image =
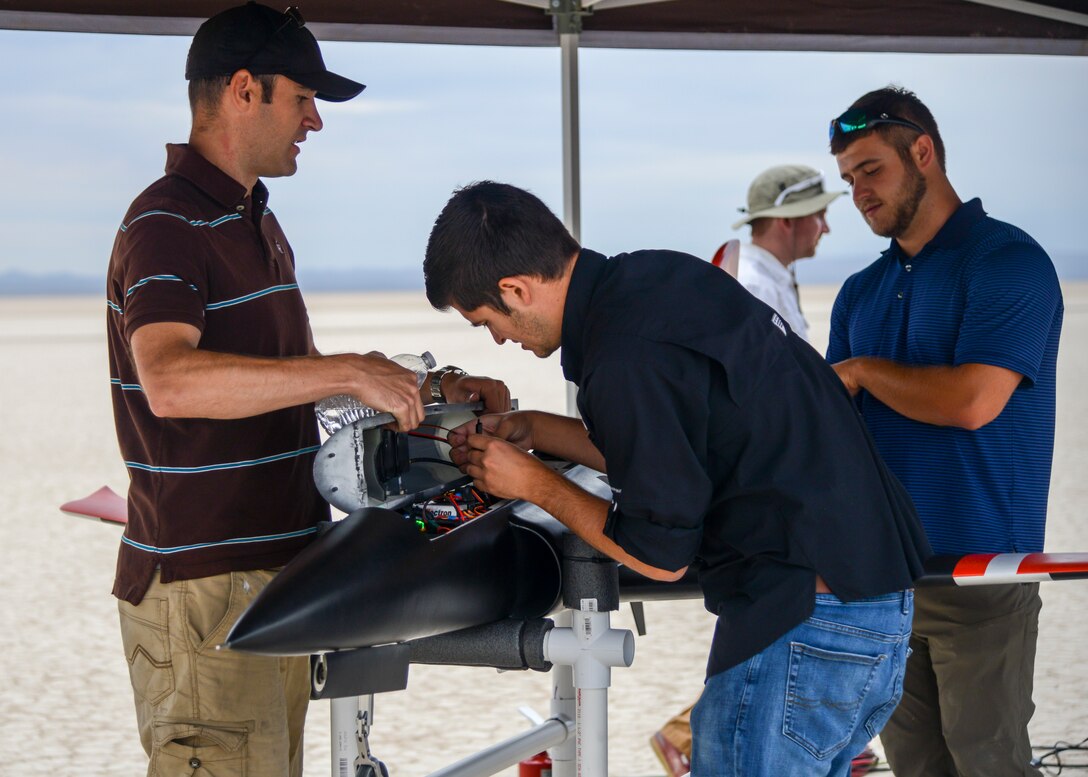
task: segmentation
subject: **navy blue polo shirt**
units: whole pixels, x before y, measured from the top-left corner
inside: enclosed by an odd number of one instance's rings
[[[1056,363],[1064,307],[1055,268],[1044,250],[1024,231],[986,216],[978,198],[962,205],[927,245],[915,257],[907,257],[894,240],[878,260],[846,281],[834,305],[828,359],[832,363],[856,356],[880,357],[911,365],[959,365],[976,363],[1008,368],[1024,377],[997,419],[976,431],[924,423],[902,416],[863,390],[857,403],[885,461],[910,492],[936,553],[999,552],[1033,552],[1042,551],[1054,438]]]
[[[712,676],[754,655],[812,613],[817,573],[845,601],[908,589],[930,551],[908,496],[881,461],[847,392],[831,367],[772,310],[720,269],[689,255],[666,251],[642,251],[609,258],[583,249],[573,269],[565,303],[562,333],[562,364],[566,377],[578,385],[578,404],[593,442],[605,457],[613,498],[604,532],[640,561],[671,571],[690,564],[698,571],[708,610],[720,616],[707,670]]]

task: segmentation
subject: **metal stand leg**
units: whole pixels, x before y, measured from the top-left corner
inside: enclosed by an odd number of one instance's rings
[[[388,771],[384,764],[372,756],[368,742],[369,730],[373,719],[374,697],[370,694],[358,697],[334,698],[330,700],[332,752],[332,777],[388,777]]]
[[[359,754],[359,745],[357,735],[358,720],[360,709],[360,696],[330,699],[331,737],[331,777],[341,777],[354,774],[354,763]]]
[[[551,747],[556,743],[570,740],[574,725],[571,721],[561,720],[553,717],[540,723],[528,731],[514,736],[465,758],[453,764],[431,773],[428,777],[488,777],[516,764],[522,760]]]

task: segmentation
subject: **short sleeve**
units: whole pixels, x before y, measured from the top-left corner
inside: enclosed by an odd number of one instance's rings
[[[203,247],[194,227],[178,215],[166,213],[152,213],[133,220],[122,230],[111,272],[111,300],[122,309],[124,317],[124,333],[127,340],[137,328],[150,323],[173,322],[189,324],[203,331],[207,289],[207,278]]]
[[[638,340],[610,350],[610,356],[597,361],[584,379],[582,407],[591,437],[606,459],[613,500],[604,532],[637,559],[656,567],[672,571],[691,564],[702,541],[703,521],[711,502],[712,484],[707,471],[708,400],[710,361],[702,356],[673,345]]]
[[[831,365],[851,358],[852,354],[849,337],[847,286],[844,286],[837,296],[833,305],[830,321],[830,333],[826,359]]]
[[[1034,384],[1043,360],[1055,316],[1061,305],[1060,285],[1049,257],[1036,244],[1012,243],[978,258],[967,279],[966,306],[954,357],[956,365],[976,363],[998,366],[1015,371]]]

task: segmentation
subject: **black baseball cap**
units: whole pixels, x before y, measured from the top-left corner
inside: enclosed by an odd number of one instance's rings
[[[295,6],[281,12],[252,1],[220,13],[206,20],[196,32],[188,53],[185,71],[186,80],[232,75],[243,68],[255,75],[282,75],[316,92],[319,99],[340,102],[352,99],[364,89],[364,85],[331,72],[326,68],[316,39],[305,27],[305,21]]]

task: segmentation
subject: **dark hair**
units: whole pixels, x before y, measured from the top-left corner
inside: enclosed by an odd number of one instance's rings
[[[469,312],[485,304],[506,315],[509,311],[502,299],[498,284],[502,278],[521,275],[550,280],[560,277],[581,248],[561,222],[536,195],[514,186],[490,181],[480,181],[456,190],[437,218],[429,238],[423,265],[427,298],[436,309],[447,310],[452,303]]]
[[[849,108],[863,111],[869,118],[883,114],[917,124],[932,139],[938,162],[943,173],[946,169],[944,145],[936,122],[931,112],[913,92],[900,86],[891,85],[869,92],[856,100]],[[868,129],[847,133],[835,131],[831,137],[830,148],[832,154],[836,155],[847,149],[853,142],[876,132],[893,147],[906,163],[911,159],[910,149],[918,135],[913,129],[895,124],[880,124]]]
[[[223,93],[230,82],[233,75],[227,76],[216,76],[193,79],[188,82],[188,95],[191,112],[195,116],[198,107],[202,106],[207,110],[215,112]],[[253,79],[261,85],[261,99],[263,103],[272,103],[275,78],[275,74],[253,74]]]

